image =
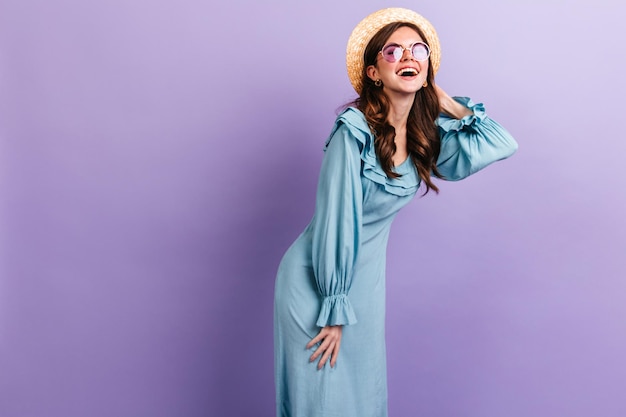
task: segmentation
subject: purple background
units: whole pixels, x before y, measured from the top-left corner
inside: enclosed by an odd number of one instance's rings
[[[607,0],[585,1],[357,1],[265,2],[177,0],[4,0],[0,1],[0,415],[4,417],[216,416],[272,416],[274,412],[272,314],[274,273],[281,256],[311,218],[323,144],[339,106],[354,97],[344,67],[345,44],[353,27],[369,13],[392,4],[417,9],[437,27],[444,50],[438,83],[451,94],[472,96],[516,136],[521,148],[513,158],[459,183],[440,183],[442,193],[415,200],[394,222],[388,254],[388,348],[391,415],[494,417],[623,417],[626,413],[626,254],[626,198],[623,125],[624,6]]]

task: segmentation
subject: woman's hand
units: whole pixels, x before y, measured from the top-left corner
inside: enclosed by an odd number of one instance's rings
[[[466,116],[473,114],[471,110],[459,103],[451,97],[442,89],[437,85],[435,83],[434,88],[437,95],[440,103],[441,111],[451,117],[457,119],[461,119]]]
[[[340,348],[342,333],[342,326],[326,326],[306,345],[306,349],[309,349],[319,342],[321,342],[320,346],[319,346],[310,358],[310,363],[322,356],[318,364],[318,369],[322,369],[330,357],[330,366],[334,367],[336,363]]]

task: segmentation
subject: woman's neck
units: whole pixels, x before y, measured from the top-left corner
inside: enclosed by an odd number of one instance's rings
[[[387,117],[388,122],[398,131],[404,131],[406,128],[407,120],[415,98],[415,94],[409,96],[405,95],[398,97],[389,97],[390,103],[390,108]]]
[[[405,161],[409,155],[407,144],[406,128],[408,117],[412,107],[415,95],[390,96],[390,108],[387,116],[387,120],[395,130],[395,135],[394,139],[395,149],[392,159],[393,164],[397,167]]]

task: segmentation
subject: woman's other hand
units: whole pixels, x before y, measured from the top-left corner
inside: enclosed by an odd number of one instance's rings
[[[324,326],[316,337],[311,340],[306,346],[306,349],[310,349],[316,344],[321,342],[320,346],[315,351],[310,358],[310,362],[313,362],[321,356],[317,368],[322,369],[330,357],[330,366],[335,367],[340,348],[342,333],[342,326]]]

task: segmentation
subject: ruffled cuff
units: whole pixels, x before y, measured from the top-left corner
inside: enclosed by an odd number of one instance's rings
[[[471,99],[467,97],[453,97],[453,99],[471,110],[474,113],[466,116],[461,119],[452,118],[442,113],[437,120],[437,125],[446,132],[453,131],[459,131],[468,126],[472,126],[480,122],[487,117],[483,103],[473,103]]]
[[[357,322],[352,306],[346,294],[342,294],[338,295],[333,295],[324,298],[320,313],[316,324],[318,327],[322,327],[336,325],[351,325]]]

